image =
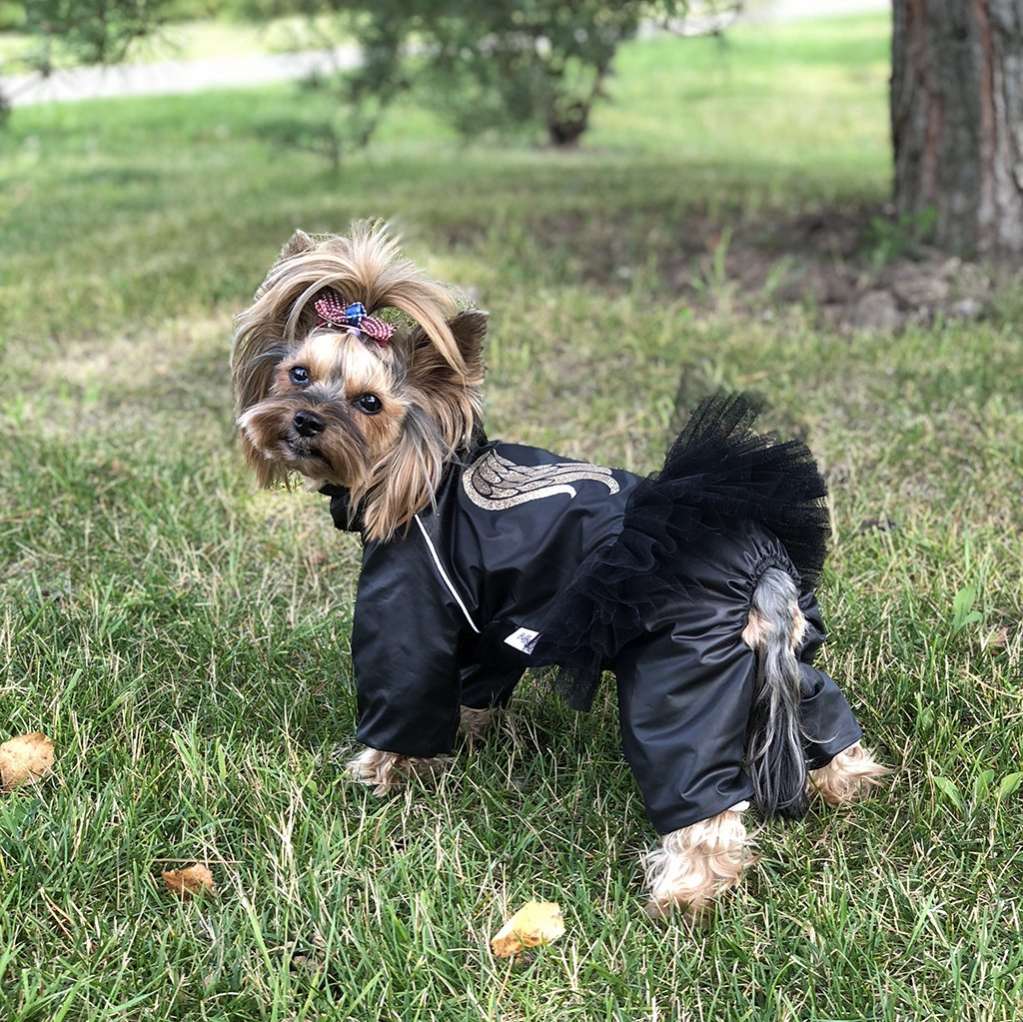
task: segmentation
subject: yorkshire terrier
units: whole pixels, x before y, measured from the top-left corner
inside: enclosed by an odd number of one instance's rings
[[[806,446],[754,433],[755,405],[743,396],[712,396],[697,409],[656,474],[648,478],[485,437],[482,428],[483,341],[488,321],[482,311],[459,309],[453,291],[418,271],[381,227],[355,223],[348,236],[293,234],[238,321],[231,367],[245,457],[265,487],[299,473],[329,498],[335,525],[360,532],[364,551],[351,640],[358,701],[357,738],[367,747],[349,765],[351,775],[384,795],[408,776],[448,765],[457,731],[482,734],[528,667],[557,666],[558,687],[571,705],[588,710],[604,669],[616,675],[623,749],[661,842],[645,859],[651,915],[679,906],[695,912],[736,883],[752,852],[743,814],[752,801],[765,816],[799,816],[813,794],[836,806],[863,796],[886,771],[860,742],[862,734],[835,682],[810,664],[825,635],[813,591],[823,563],[827,530],[824,484]]]

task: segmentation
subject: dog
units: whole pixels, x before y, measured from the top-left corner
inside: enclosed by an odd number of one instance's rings
[[[361,534],[363,553],[352,638],[361,751],[348,766],[352,775],[382,796],[413,773],[428,773],[448,764],[457,731],[481,735],[527,668],[556,667],[558,688],[573,707],[588,709],[605,668],[617,677],[623,748],[661,842],[644,859],[651,915],[679,907],[698,914],[740,879],[753,847],[743,814],[753,802],[765,816],[800,816],[810,793],[838,806],[864,795],[887,771],[861,742],[862,733],[836,683],[810,663],[825,634],[813,588],[823,562],[828,530],[824,483],[806,447],[755,433],[756,404],[742,395],[716,395],[702,403],[676,441],[659,473],[647,478],[525,446],[488,440],[482,429],[483,346],[488,317],[476,309],[460,309],[452,290],[429,278],[403,255],[385,227],[356,222],[347,236],[293,234],[237,323],[231,362],[238,426],[245,455],[261,485],[272,486],[297,473],[328,497],[335,525]]]

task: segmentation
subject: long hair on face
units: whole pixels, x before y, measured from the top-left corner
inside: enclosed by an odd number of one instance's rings
[[[457,373],[420,326],[402,336],[395,348],[394,370],[397,390],[406,404],[399,439],[381,458],[374,462],[362,480],[350,488],[350,507],[361,508],[366,538],[384,540],[409,523],[416,512],[432,505],[446,465],[471,443],[482,422],[481,387],[484,375],[482,348],[487,326],[486,313],[468,309],[447,322],[465,370]]]
[[[411,322],[385,348],[353,336],[341,343],[366,344],[388,369],[395,395],[405,409],[398,438],[357,477],[347,481],[352,512],[361,511],[367,539],[386,539],[432,501],[447,462],[469,443],[481,420],[482,346],[487,317],[473,310],[456,315],[457,304],[451,290],[425,276],[411,261],[403,257],[384,224],[354,223],[348,236],[294,234],[256,292],[252,304],[237,317],[231,365],[237,413],[241,415],[268,397],[279,363],[320,325],[312,304],[321,291],[332,287],[349,302],[360,301],[370,313],[387,307],[399,311]],[[288,467],[267,461],[242,438],[261,483],[267,486],[287,479]]]

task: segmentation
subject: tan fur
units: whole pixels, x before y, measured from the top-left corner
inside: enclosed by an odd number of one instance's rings
[[[426,778],[432,778],[447,769],[451,762],[451,757],[434,757],[426,758],[402,756],[395,753],[368,748],[347,762],[346,770],[352,778],[372,788],[374,795],[381,796],[388,795],[403,785],[410,775]]]
[[[482,344],[486,328],[486,316],[474,311],[466,311],[453,318],[449,324],[463,357],[465,375],[454,376],[423,330],[415,330],[405,342],[408,360],[406,390],[408,403],[423,413],[431,429],[414,433],[406,429],[406,435],[377,461],[365,479],[352,493],[363,501],[367,538],[385,539],[410,522],[413,515],[430,504],[441,479],[445,465],[459,448],[467,444],[482,417],[481,387],[483,382]]]
[[[756,609],[751,609],[744,629],[741,636],[743,642],[751,649],[759,649],[765,644],[769,636],[770,624]],[[792,628],[789,638],[790,643],[793,649],[798,648],[804,638],[807,625],[805,617],[797,605],[792,605]]]
[[[793,649],[797,649],[802,644],[806,634],[807,626],[807,621],[798,604],[792,606],[793,623],[790,639]]]
[[[313,333],[278,365],[274,373],[267,398],[246,410],[237,421],[258,474],[265,465],[270,473],[293,468],[310,478],[322,481],[336,481],[333,476],[364,478],[372,452],[386,450],[396,442],[408,404],[400,395],[392,393],[391,371],[362,341],[352,335],[320,330]],[[332,404],[346,405],[362,394],[373,393],[383,402],[383,411],[375,416],[352,414],[348,416],[351,426],[358,431],[357,451],[350,450],[352,438],[338,447],[330,447],[340,439],[330,432],[324,433],[325,455],[335,454],[326,462],[316,459],[302,460],[288,450],[282,439],[295,408],[289,401],[300,393],[288,378],[289,370],[299,365],[309,372],[311,390],[322,397],[322,401],[304,400],[302,405],[316,411],[329,410]]]
[[[700,914],[714,898],[737,884],[744,869],[752,860],[752,842],[741,819],[747,803],[740,804],[710,819],[696,823],[663,836],[660,847],[647,854],[643,862],[650,900],[646,908],[649,915],[659,917],[677,907],[694,914]]]
[[[836,807],[853,802],[867,795],[872,788],[880,784],[882,778],[890,773],[890,769],[876,761],[871,751],[858,742],[834,757],[830,763],[819,769],[810,771],[809,778],[812,791],[816,791],[828,804]]]
[[[380,454],[363,477],[348,483],[352,500],[361,503],[367,538],[385,540],[409,523],[415,514],[430,505],[442,478],[444,466],[456,448],[437,436],[425,430],[417,441],[411,436],[406,437],[406,442],[393,444]]]
[[[497,711],[491,708],[475,708],[462,705],[460,709],[460,730],[470,741],[481,739],[492,726]]]
[[[309,369],[312,383],[338,387],[343,396],[350,397],[369,391],[386,395],[392,387],[392,374],[388,365],[388,349],[372,350],[366,343],[349,333],[326,329],[318,329],[308,336],[302,344],[281,364],[275,377],[273,389],[277,391],[290,389],[291,385],[287,378],[288,369],[301,364]]]
[[[751,649],[756,650],[766,641],[769,628],[768,622],[757,610],[751,609],[748,616],[747,624],[741,635],[742,641]]]

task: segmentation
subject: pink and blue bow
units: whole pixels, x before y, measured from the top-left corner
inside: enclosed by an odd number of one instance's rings
[[[314,303],[314,308],[320,320],[320,325],[345,328],[356,332],[360,332],[382,345],[386,345],[394,332],[394,327],[379,318],[367,314],[365,307],[361,302],[348,303],[340,293],[331,288],[326,288]]]

